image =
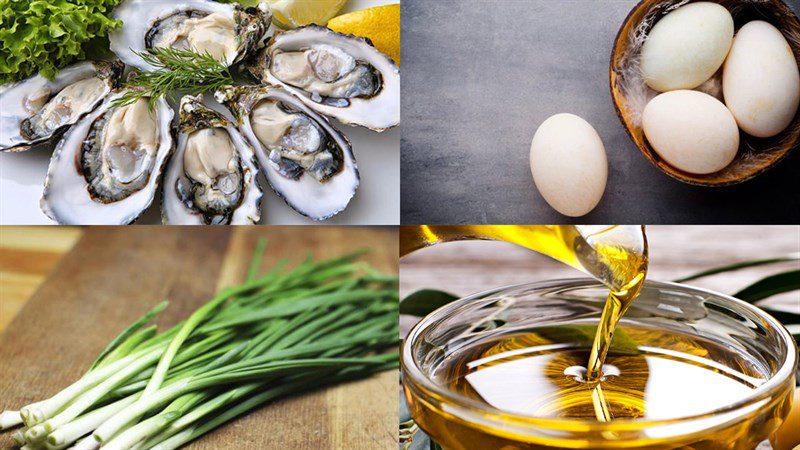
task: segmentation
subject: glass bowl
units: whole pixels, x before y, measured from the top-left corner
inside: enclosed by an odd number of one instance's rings
[[[409,334],[403,346],[401,364],[404,391],[410,411],[417,424],[446,450],[535,449],[603,449],[607,448],[721,450],[751,450],[776,430],[789,412],[797,365],[797,348],[792,337],[780,323],[758,308],[726,295],[679,284],[648,281],[620,323],[620,329],[647,328],[676,333],[712,343],[746,359],[758,372],[764,382],[747,395],[703,413],[662,419],[620,419],[609,422],[555,417],[537,417],[503,410],[451,390],[438,379],[436,372],[445,360],[473,344],[507,334],[560,325],[597,324],[608,290],[594,280],[557,280],[501,288],[473,295],[453,302],[435,311],[420,321]],[[727,364],[725,359],[715,360],[711,353],[708,358],[721,365]],[[665,344],[637,341],[640,346]]]

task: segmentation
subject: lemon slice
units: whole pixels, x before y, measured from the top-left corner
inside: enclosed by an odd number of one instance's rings
[[[400,4],[388,5],[370,8],[341,15],[332,19],[328,23],[329,28],[340,33],[351,34],[369,38],[378,50],[390,57],[399,65],[400,61]]]
[[[324,26],[333,17],[339,12],[346,2],[346,0],[266,0],[272,11],[274,20],[283,28],[293,28],[314,23],[315,24]]]

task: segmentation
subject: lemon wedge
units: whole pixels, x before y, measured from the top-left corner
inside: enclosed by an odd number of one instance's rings
[[[329,20],[327,25],[330,29],[342,33],[355,35],[369,38],[378,50],[390,57],[399,65],[400,61],[400,4],[388,5],[370,8],[341,15]]]
[[[273,14],[274,20],[283,28],[294,28],[314,23],[315,24],[324,26],[333,17],[339,12],[346,2],[346,0],[266,0]]]

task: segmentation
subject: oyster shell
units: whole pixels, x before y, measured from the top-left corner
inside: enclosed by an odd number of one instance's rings
[[[111,50],[126,63],[146,71],[151,71],[155,68],[137,54],[152,48],[167,47],[192,50],[199,53],[207,52],[230,67],[255,51],[271,23],[272,15],[264,2],[257,7],[243,8],[237,4],[226,4],[205,0],[185,0],[174,2],[166,0],[127,0],[115,9],[113,17],[126,25],[109,33]]]
[[[224,88],[216,93],[217,100],[225,104],[234,114],[241,132],[255,150],[261,167],[272,189],[296,211],[315,220],[327,219],[345,209],[359,186],[359,173],[349,140],[331,125],[328,120],[307,106],[297,97],[280,87],[268,86],[238,86]]]
[[[180,105],[180,130],[176,153],[169,164],[165,177],[163,192],[162,217],[165,224],[251,224],[260,221],[260,204],[262,192],[256,181],[258,170],[253,149],[241,135],[233,124],[217,112],[204,105],[201,96],[183,96]]]
[[[381,53],[374,47],[369,39],[338,33],[324,27],[310,25],[292,30],[276,33],[267,45],[247,66],[251,73],[262,82],[281,86],[298,97],[308,106],[320,113],[346,124],[363,126],[376,131],[383,131],[398,125],[400,121],[400,87],[399,68],[389,57]]]
[[[39,143],[47,142],[56,138],[68,127],[96,108],[117,84],[125,66],[119,61],[112,62],[102,61],[94,62],[88,61],[73,65],[59,71],[56,77],[51,81],[39,75],[34,76],[22,81],[3,86],[0,91],[0,151],[24,151]]]
[[[123,95],[124,91],[111,94],[103,104],[72,127],[59,142],[51,159],[40,205],[47,216],[61,224],[127,224],[134,221],[153,201],[164,165],[174,148],[172,129],[173,110],[164,99],[159,99],[152,111],[148,108],[148,96],[130,105],[115,107],[113,101]]]

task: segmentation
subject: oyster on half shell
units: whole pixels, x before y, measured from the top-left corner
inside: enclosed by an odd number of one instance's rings
[[[166,0],[127,0],[114,10],[114,18],[123,21],[124,26],[109,33],[111,50],[126,63],[149,72],[155,68],[137,54],[153,48],[168,48],[187,49],[199,53],[208,53],[229,67],[255,51],[271,23],[272,15],[264,2],[255,7],[243,8],[237,3],[227,4],[206,0],[181,0],[173,2]]]
[[[0,87],[0,151],[24,151],[39,143],[48,142],[56,138],[68,127],[96,108],[116,86],[122,74],[124,66],[121,62],[100,61],[96,62],[87,61],[73,65],[61,70],[52,81],[39,75],[33,76],[25,80]]]
[[[259,221],[262,192],[257,183],[258,168],[253,149],[241,135],[234,125],[220,114],[203,104],[201,96],[183,96],[180,105],[180,131],[176,152],[169,164],[165,176],[163,192],[162,217],[165,224],[251,224]]]
[[[134,221],[153,201],[164,166],[174,148],[172,123],[174,112],[164,99],[159,99],[152,111],[148,106],[149,97],[144,97],[129,105],[115,107],[113,102],[125,93],[114,92],[103,104],[72,127],[59,142],[51,159],[45,183],[41,206],[46,215],[57,222],[67,224],[127,224]]]
[[[238,126],[244,136],[254,148],[264,174],[271,187],[287,204],[298,212],[315,220],[327,219],[343,210],[355,194],[360,182],[359,173],[349,140],[330,124],[328,120],[307,106],[298,98],[282,88],[270,86],[231,86],[217,92],[215,98],[227,106],[237,118]]]
[[[383,131],[398,125],[400,121],[400,87],[399,68],[390,58],[377,50],[369,39],[338,33],[324,27],[310,25],[292,30],[276,33],[265,48],[253,59],[247,63],[248,70],[261,82],[281,86],[298,97],[308,106],[318,112],[346,124],[363,126],[376,131]]]

